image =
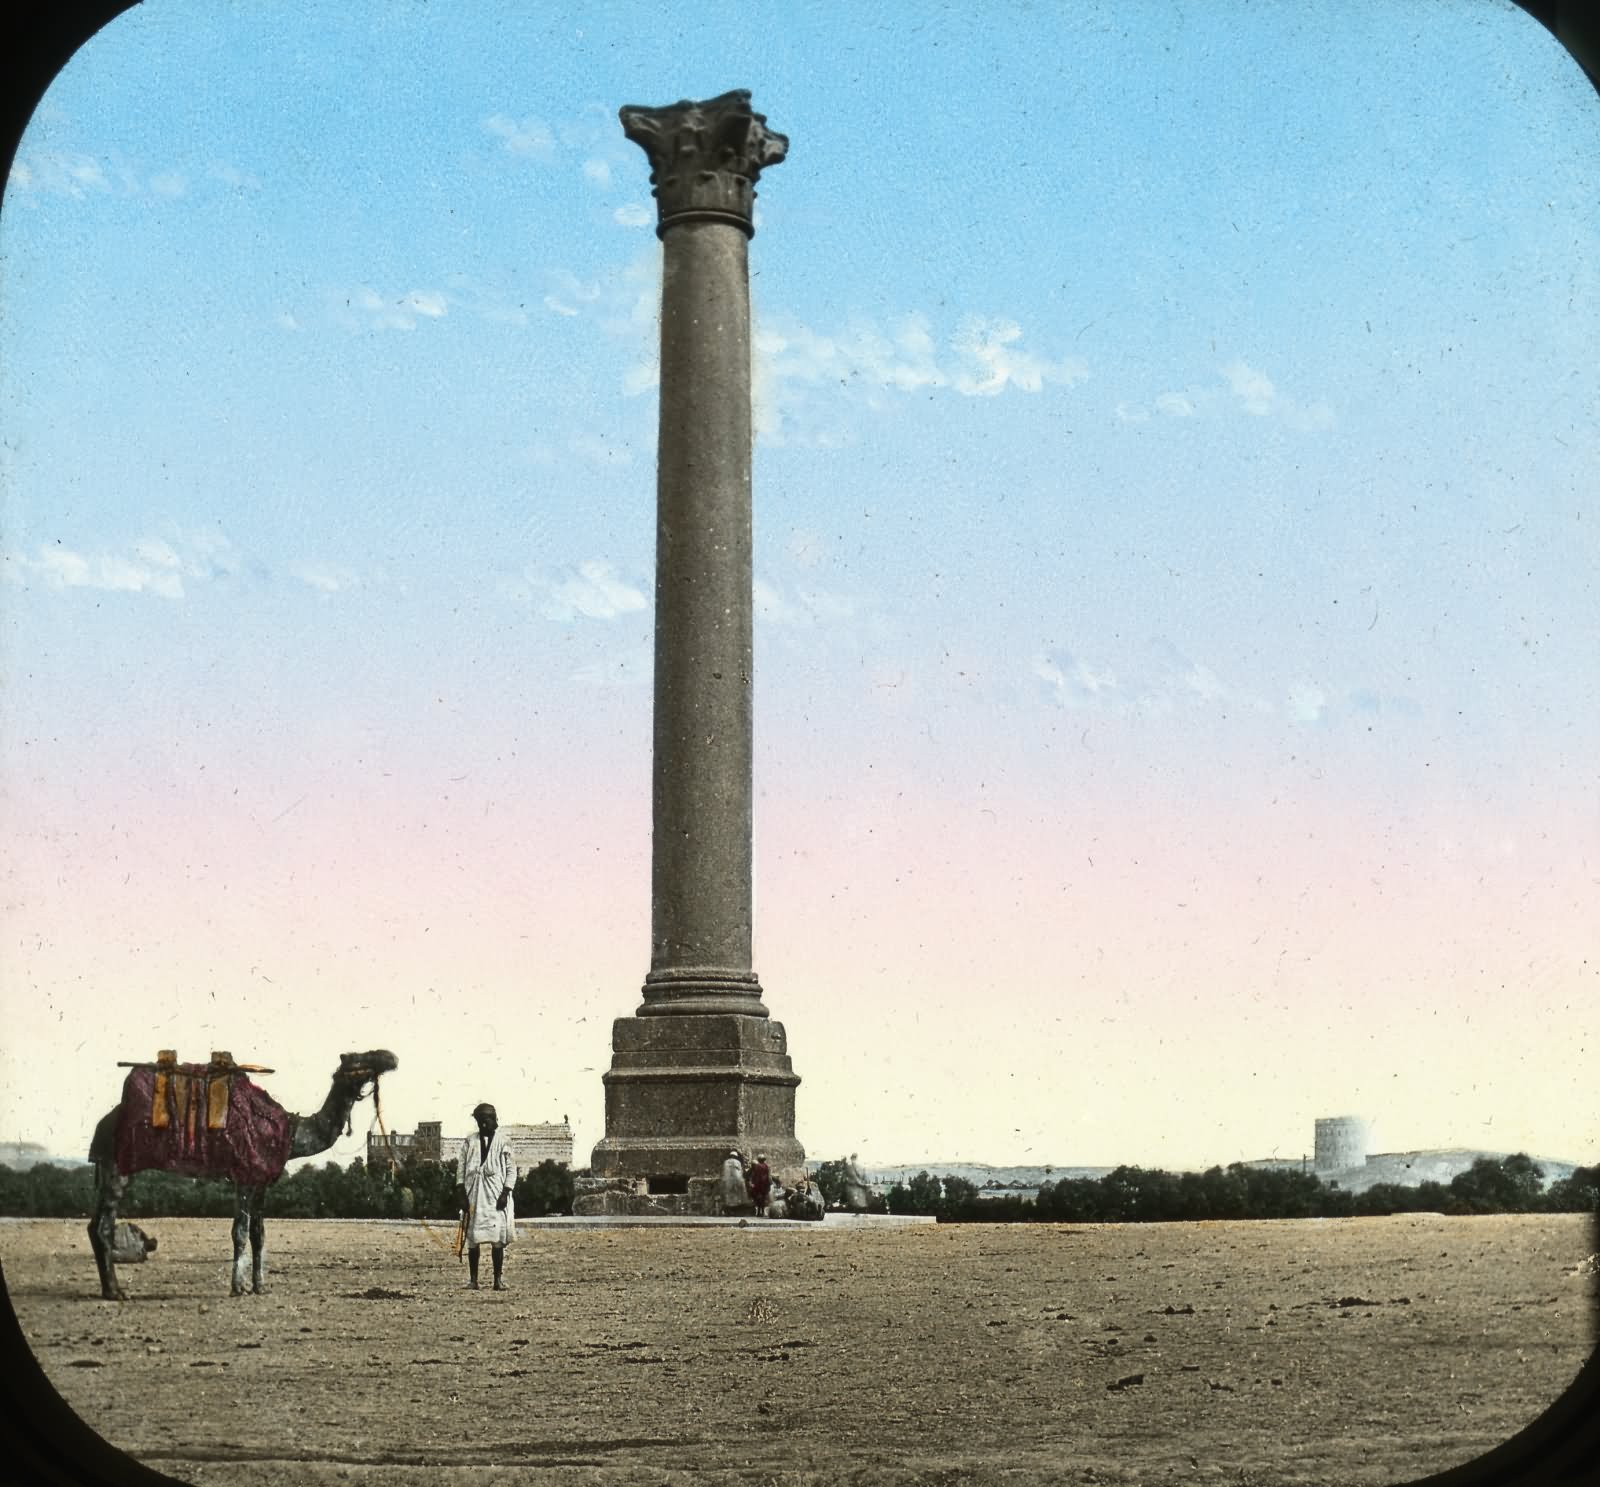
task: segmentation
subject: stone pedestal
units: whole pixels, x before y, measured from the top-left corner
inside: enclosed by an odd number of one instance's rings
[[[753,752],[750,343],[747,244],[753,232],[754,185],[762,170],[784,159],[788,140],[768,130],[743,91],[702,102],[620,110],[624,132],[649,155],[663,257],[657,517],[652,823],[652,947],[640,1008],[613,1024],[613,1064],[606,1076],[606,1133],[591,1158],[596,1179],[642,1179],[641,1202],[695,1202],[689,1187],[717,1177],[728,1151],[765,1152],[775,1172],[800,1167],[805,1157],[795,1135],[793,1074],[782,1025],[771,1020],[751,961],[752,757]],[[621,1187],[604,1189],[606,1205],[626,1200]]]
[[[593,1150],[592,1169],[597,1177],[644,1176],[652,1192],[663,1195],[691,1179],[716,1180],[730,1150],[737,1149],[748,1159],[763,1152],[775,1173],[804,1167],[804,1151],[794,1134],[794,1092],[800,1078],[792,1072],[783,1025],[768,1018],[731,1014],[619,1018],[613,1025],[613,1066],[603,1077],[606,1096],[606,1135]]]

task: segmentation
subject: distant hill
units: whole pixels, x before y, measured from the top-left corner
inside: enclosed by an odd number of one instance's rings
[[[1502,1160],[1513,1153],[1455,1148],[1393,1153],[1370,1154],[1364,1166],[1316,1174],[1324,1184],[1359,1193],[1381,1183],[1414,1187],[1428,1180],[1447,1186],[1455,1176],[1466,1171],[1480,1158]],[[1570,1176],[1578,1164],[1534,1155],[1533,1161],[1543,1171],[1546,1186]],[[1260,1159],[1246,1165],[1270,1168],[1300,1168],[1301,1162],[1275,1159]]]
[[[938,1177],[957,1176],[972,1182],[981,1189],[988,1187],[1013,1191],[1036,1191],[1044,1181],[1057,1181],[1065,1177],[1099,1178],[1112,1171],[1113,1167],[1056,1166],[1050,1165],[1024,1166],[1005,1166],[968,1162],[929,1162],[902,1164],[861,1164],[863,1173],[874,1186],[884,1188],[907,1181],[924,1170]],[[821,1163],[812,1162],[807,1164],[814,1171]]]
[[[923,1170],[941,1178],[950,1174],[972,1182],[981,1190],[994,1194],[1032,1194],[1046,1181],[1081,1178],[1098,1179],[1116,1169],[1110,1166],[1063,1166],[1051,1165],[1003,1166],[979,1163],[926,1161],[906,1164],[862,1164],[864,1175],[880,1189],[907,1182]],[[1371,1154],[1363,1167],[1316,1173],[1325,1186],[1336,1184],[1343,1190],[1360,1193],[1379,1183],[1416,1187],[1428,1180],[1446,1185],[1458,1174],[1467,1171],[1475,1160],[1484,1157],[1500,1160],[1512,1153],[1464,1149],[1437,1149],[1411,1152]],[[1546,1186],[1571,1175],[1578,1163],[1535,1156],[1533,1160],[1543,1170]],[[1297,1159],[1261,1158],[1242,1164],[1249,1167],[1312,1170],[1310,1163]]]
[[[0,1165],[15,1171],[26,1171],[39,1164],[71,1167],[88,1165],[85,1159],[54,1156],[42,1144],[26,1141],[0,1142]]]

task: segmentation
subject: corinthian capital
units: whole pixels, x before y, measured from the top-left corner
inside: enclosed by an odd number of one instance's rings
[[[650,161],[653,192],[658,204],[658,237],[674,222],[696,219],[730,221],[752,236],[754,185],[762,170],[785,159],[788,137],[767,130],[765,116],[751,111],[749,91],[736,90],[702,102],[683,101],[661,108],[624,106],[619,113],[625,135],[646,151]]]

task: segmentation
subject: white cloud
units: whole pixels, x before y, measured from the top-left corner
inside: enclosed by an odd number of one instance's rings
[[[22,192],[62,195],[82,199],[91,193],[118,194],[129,197],[152,196],[171,200],[191,195],[195,182],[191,175],[174,167],[146,173],[115,153],[106,161],[77,151],[31,151],[27,158],[14,160],[8,182]],[[260,190],[260,179],[226,162],[213,162],[204,169],[204,179],[238,190]]]
[[[170,544],[159,538],[144,538],[134,544],[135,555],[143,561],[159,568],[179,569],[183,568],[183,560]]]
[[[66,165],[66,171],[71,180],[80,185],[105,190],[107,184],[103,170],[99,162],[87,157],[80,157]]]
[[[1362,687],[1351,691],[1346,699],[1352,708],[1363,713],[1375,715],[1389,715],[1399,718],[1417,718],[1423,714],[1422,705],[1414,698],[1401,694],[1382,694],[1372,688]]]
[[[753,584],[754,616],[758,622],[793,629],[810,629],[825,623],[837,623],[855,619],[861,613],[862,603],[854,596],[817,588],[796,588],[787,592],[766,579],[757,578]]]
[[[1253,416],[1264,416],[1272,411],[1277,395],[1275,386],[1268,377],[1238,358],[1221,369],[1241,407]]]
[[[1219,368],[1223,384],[1170,390],[1153,398],[1153,411],[1171,419],[1213,415],[1232,408],[1258,418],[1275,418],[1300,431],[1317,431],[1332,427],[1336,421],[1335,409],[1324,399],[1305,405],[1284,393],[1268,375],[1239,357]],[[1152,415],[1151,404],[1124,401],[1115,404],[1114,415],[1122,422],[1147,422]]]
[[[581,433],[573,436],[569,441],[568,446],[571,452],[588,462],[601,467],[629,465],[633,463],[633,454],[628,448],[610,442],[598,435],[590,433]]]
[[[1095,707],[1116,701],[1121,690],[1114,672],[1108,667],[1096,670],[1069,652],[1061,652],[1058,659],[1044,653],[1035,657],[1031,668],[1034,675],[1049,684],[1057,701],[1063,706],[1073,708]]]
[[[629,367],[624,376],[622,390],[626,396],[637,396],[650,390],[659,384],[659,359],[640,361]]]
[[[180,540],[185,550],[184,569],[186,576],[204,579],[236,574],[241,566],[237,550],[229,539],[218,530],[200,529],[181,534]]]
[[[638,203],[627,203],[615,209],[613,213],[614,220],[621,225],[629,227],[648,227],[653,221],[653,215],[648,207]]]
[[[967,317],[942,341],[927,315],[913,312],[885,322],[855,320],[836,333],[823,333],[788,316],[756,317],[753,327],[753,410],[757,434],[769,444],[795,440],[829,447],[849,442],[853,431],[826,405],[844,396],[881,409],[887,396],[938,390],[991,397],[1007,389],[1036,394],[1049,385],[1071,386],[1089,375],[1079,359],[1052,360],[1023,347],[1023,329],[1014,321]],[[543,305],[553,313],[572,319],[594,316],[603,332],[635,343],[638,355],[623,375],[623,392],[632,396],[659,385],[659,254],[645,249],[620,273],[582,279],[568,270],[555,271]],[[654,219],[646,208],[632,204],[616,209],[617,221],[642,226]]]
[[[587,180],[603,188],[609,186],[611,182],[611,170],[609,164],[604,160],[596,158],[591,158],[584,161],[582,167],[582,173]]]
[[[325,593],[337,593],[360,585],[360,577],[352,570],[346,567],[308,563],[295,566],[290,572],[308,586]]]
[[[903,317],[887,335],[872,324],[856,324],[835,353],[845,359],[850,377],[863,377],[880,387],[909,393],[925,387],[948,386],[949,376],[938,365],[937,350],[927,317],[914,313]],[[823,341],[820,345],[832,348],[832,343]]]
[[[20,155],[14,160],[7,182],[25,192],[68,196],[82,200],[90,191],[103,192],[110,189],[104,168],[94,157],[75,152],[53,151],[32,151],[25,159]]]
[[[858,323],[836,336],[823,335],[796,321],[757,322],[753,336],[758,400],[764,387],[769,395],[785,384],[912,391],[922,387],[948,385],[949,377],[937,364],[934,344],[925,318],[919,315],[906,316],[890,334],[869,323]]]
[[[413,330],[417,322],[413,317],[405,313],[398,303],[392,303],[369,287],[364,287],[355,293],[347,303],[360,314],[355,319],[356,326],[374,330]]]
[[[1027,392],[1038,392],[1047,380],[1069,386],[1088,377],[1087,364],[1071,358],[1054,363],[1018,348],[1023,330],[1015,321],[968,316],[962,320],[952,344],[959,355],[979,370],[977,376],[969,369],[957,374],[956,385],[963,394],[993,396],[1012,384]]]
[[[412,331],[417,327],[417,317],[438,320],[446,315],[450,299],[442,291],[427,289],[414,289],[394,298],[381,294],[370,286],[361,286],[345,300],[345,311],[338,316],[347,325],[355,329]]]
[[[1141,689],[1148,704],[1162,712],[1182,704],[1215,706],[1230,715],[1243,711],[1254,713],[1270,713],[1275,710],[1265,699],[1247,692],[1222,678],[1212,666],[1194,659],[1170,640],[1157,636],[1151,640],[1154,667]]]
[[[610,564],[600,560],[587,560],[579,564],[574,575],[555,585],[528,574],[531,584],[547,591],[539,610],[544,617],[561,623],[571,623],[580,616],[593,619],[608,620],[647,609],[648,600],[642,591],[618,577]]]
[[[498,114],[482,120],[484,130],[502,141],[504,148],[512,154],[527,158],[546,160],[553,158],[555,153],[555,139],[548,126],[535,118],[527,118],[519,122],[503,114]]]
[[[232,165],[224,162],[215,162],[209,168],[207,174],[212,178],[226,185],[239,189],[258,190],[262,186],[259,178]]]
[[[595,102],[591,102],[582,106],[577,116],[560,123],[559,134],[562,144],[576,151],[594,152],[609,148],[614,151],[633,148],[622,144],[615,111],[611,107]]]
[[[852,596],[819,589],[803,589],[798,591],[798,596],[803,604],[820,620],[843,620],[855,618],[861,608],[860,602]]]
[[[607,334],[631,343],[634,349],[634,359],[624,374],[623,391],[626,396],[638,396],[659,384],[659,331],[660,275],[659,259],[652,247],[639,253],[607,288],[601,328]]]
[[[1226,698],[1228,694],[1227,690],[1209,667],[1195,663],[1183,676],[1183,684],[1203,701],[1211,701]]]
[[[1336,420],[1334,409],[1327,401],[1320,400],[1308,406],[1293,404],[1284,407],[1284,417],[1291,426],[1302,431],[1316,431],[1332,427]]]
[[[842,396],[862,401],[871,409],[883,408],[885,394],[942,390],[993,397],[1008,387],[1036,394],[1047,383],[1069,385],[1089,375],[1083,363],[1074,360],[1050,361],[1021,348],[1022,329],[1013,321],[965,317],[942,347],[927,316],[913,311],[886,326],[859,319],[837,333],[825,334],[785,316],[757,320],[753,337],[754,369],[753,398],[756,432],[765,442],[837,445],[852,437],[837,417],[825,412],[826,403]]]
[[[446,277],[447,291],[420,291],[436,298],[440,305],[450,308],[464,307],[475,312],[485,321],[502,324],[525,325],[529,318],[524,304],[513,300],[505,289],[492,285],[480,284],[465,274],[455,273]]]
[[[1032,674],[1049,685],[1051,697],[1063,707],[1150,718],[1171,715],[1184,706],[1208,705],[1254,712],[1271,711],[1270,707],[1226,684],[1212,667],[1188,658],[1177,646],[1158,638],[1152,642],[1154,655],[1133,657],[1133,675],[1121,674],[1108,663],[1090,662],[1067,650],[1036,654],[1031,666]]]
[[[755,578],[752,585],[753,617],[758,623],[800,627],[811,623],[811,618],[798,604],[790,602],[774,586],[759,578]]]
[[[238,557],[230,542],[219,533],[200,531],[179,536],[177,547],[162,538],[146,537],[136,540],[128,553],[102,551],[87,554],[59,545],[41,545],[34,557],[13,560],[20,576],[35,573],[50,587],[151,594],[170,599],[184,598],[184,580],[205,581],[237,571]]]
[[[447,312],[448,301],[445,295],[437,291],[425,290],[413,290],[406,295],[402,303],[419,314],[431,318],[442,318]]]
[[[103,553],[87,556],[65,547],[41,547],[31,565],[51,586],[59,588],[78,587],[107,591],[136,593],[146,591],[168,598],[183,598],[182,580],[178,574],[167,570],[158,571],[146,563],[138,562],[117,554]]]
[[[546,307],[563,316],[576,316],[583,312],[584,307],[595,303],[600,299],[602,291],[600,283],[593,281],[582,281],[568,270],[558,270],[552,276],[556,287],[543,299]]]
[[[1328,699],[1323,690],[1311,683],[1303,682],[1290,686],[1288,694],[1289,715],[1296,721],[1313,722],[1320,720],[1326,707]]]
[[[1236,358],[1220,369],[1238,405],[1243,411],[1257,417],[1278,416],[1292,427],[1302,431],[1315,431],[1332,427],[1335,421],[1335,409],[1324,399],[1306,406],[1280,392],[1271,379],[1241,359]]]
[[[625,651],[591,663],[575,670],[570,678],[580,685],[605,688],[636,688],[648,684],[653,678],[653,651],[649,641]]]

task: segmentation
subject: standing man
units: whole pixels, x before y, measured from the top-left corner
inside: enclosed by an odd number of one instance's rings
[[[719,1194],[723,1213],[736,1212],[747,1206],[750,1201],[742,1158],[738,1150],[731,1150],[723,1163]]]
[[[755,1162],[749,1170],[748,1177],[749,1192],[754,1206],[756,1216],[761,1217],[765,1216],[772,1182],[771,1173],[764,1153],[758,1153]]]
[[[469,1268],[468,1288],[477,1289],[481,1243],[491,1244],[494,1290],[508,1290],[503,1278],[504,1247],[515,1239],[514,1188],[517,1172],[511,1151],[499,1132],[495,1106],[482,1102],[471,1112],[479,1130],[476,1137],[470,1136],[463,1142],[458,1161],[458,1201],[464,1212],[463,1224]]]
[[[858,1165],[857,1155],[853,1152],[843,1165],[843,1203],[845,1208],[854,1212],[870,1212],[873,1191]]]

